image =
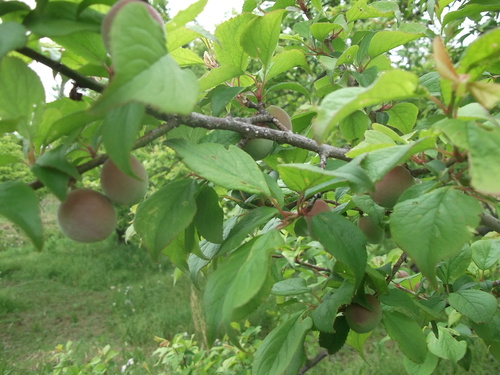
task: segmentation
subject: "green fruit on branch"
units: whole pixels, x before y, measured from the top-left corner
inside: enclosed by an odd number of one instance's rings
[[[147,191],[148,185],[148,175],[143,165],[133,156],[130,157],[131,168],[137,179],[129,176],[122,172],[114,162],[110,158],[105,162],[101,171],[100,180],[101,186],[106,196],[115,203],[123,205],[132,205],[137,203],[142,200]]]
[[[147,1],[139,0],[119,0],[113,5],[105,16],[102,22],[101,29],[101,33],[103,40],[104,45],[107,51],[110,52],[110,38],[111,26],[114,19],[120,10],[126,5],[130,3],[138,3],[145,7],[148,12],[154,21],[156,21],[164,30],[164,24],[163,20],[161,16]]]
[[[363,232],[369,243],[373,244],[377,244],[381,242],[383,238],[384,234],[383,228],[382,228],[377,224],[375,222],[370,216],[363,216],[358,220],[357,225],[359,229]]]
[[[372,331],[380,323],[382,316],[382,311],[380,302],[374,295],[365,295],[367,303],[372,308],[370,309],[356,303],[352,303],[346,307],[344,314],[349,327],[355,332],[360,333],[366,333]]]
[[[266,109],[270,115],[274,117],[285,127],[289,130],[291,131],[292,129],[292,122],[290,117],[286,111],[279,107],[272,105],[266,108]]]
[[[263,159],[269,155],[273,150],[275,145],[274,141],[266,139],[255,138],[247,141],[247,143],[241,148],[245,151],[255,160],[259,160]]]
[[[396,203],[404,191],[414,184],[414,179],[408,170],[401,166],[397,166],[391,170],[379,181],[374,185],[374,191],[370,193],[370,197],[379,205],[388,208],[392,208]]]
[[[116,214],[113,206],[107,197],[100,193],[86,188],[72,190],[67,196],[66,200],[59,206],[57,216],[58,224],[63,234],[74,241],[87,243],[100,241],[105,239],[114,231],[117,220]]]

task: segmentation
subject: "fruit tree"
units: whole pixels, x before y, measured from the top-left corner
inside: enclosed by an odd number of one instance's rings
[[[63,233],[77,241],[96,241],[108,236],[116,220],[114,205],[135,205],[129,235],[136,236],[155,260],[166,255],[203,292],[208,344],[224,333],[239,343],[231,322],[243,320],[265,300],[276,300],[277,322],[258,348],[251,368],[254,374],[304,373],[320,359],[306,357],[305,342],[317,342],[330,355],[349,345],[362,353],[363,343],[377,328],[399,345],[408,373],[431,373],[440,361],[452,361],[468,369],[476,342],[481,342],[500,361],[500,266],[500,109],[500,38],[498,1],[397,0],[393,1],[246,0],[240,13],[217,26],[213,34],[192,22],[207,6],[207,0],[198,0],[169,20],[164,10],[139,0],[39,0],[29,4],[18,1],[0,1],[0,131],[3,136],[22,139],[24,156],[0,150],[0,166],[23,162],[33,175],[31,184],[15,180],[0,183],[0,213],[22,229],[39,251],[44,247],[44,235],[36,190],[43,189],[61,201],[59,220]],[[133,151],[152,144],[173,150],[177,158],[164,162],[182,164],[187,172],[176,178],[155,177],[156,185],[148,187],[147,165],[136,159]],[[32,62],[48,67],[63,81],[56,99],[47,97]],[[103,166],[102,191],[93,193],[81,184],[84,173]]]

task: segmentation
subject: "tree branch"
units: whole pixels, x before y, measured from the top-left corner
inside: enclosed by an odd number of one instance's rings
[[[309,370],[318,364],[320,361],[328,356],[328,352],[326,351],[322,351],[314,358],[310,360],[299,370],[298,375],[302,375]]]
[[[480,215],[481,224],[499,233],[500,233],[500,220],[496,218],[491,215],[484,213]]]

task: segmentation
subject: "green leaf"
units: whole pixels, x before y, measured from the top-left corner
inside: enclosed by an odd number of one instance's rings
[[[346,342],[346,344],[350,346],[357,351],[362,358],[365,359],[363,348],[364,344],[368,338],[369,338],[373,331],[364,334],[360,334],[350,330],[347,337]]]
[[[447,359],[454,363],[458,362],[466,353],[467,347],[467,341],[458,341],[453,337],[448,329],[441,326],[437,326],[438,330],[439,337],[435,336],[434,332],[430,332],[427,337],[428,347],[430,352],[437,356],[441,358]]]
[[[285,10],[276,10],[267,13],[263,16],[255,18],[249,22],[241,36],[240,42],[247,54],[254,58],[258,58],[266,68],[269,64],[271,59],[277,46],[281,29],[281,23]]]
[[[409,72],[398,70],[392,70],[384,73],[371,85],[365,88],[357,87],[350,87],[341,89],[327,95],[321,103],[318,115],[314,127],[316,139],[321,140],[325,139],[337,124],[350,114],[359,109],[388,101],[405,99],[418,97],[425,94],[419,88],[418,77]]]
[[[166,113],[172,113],[187,114],[191,112],[197,100],[198,86],[196,78],[192,72],[181,70],[173,58],[167,54],[164,31],[157,22],[153,20],[144,6],[135,2],[131,2],[123,6],[113,20],[110,33],[110,52],[113,62],[114,76],[109,85],[93,106],[93,112],[105,112],[112,108],[132,101],[139,102]],[[149,35],[145,44],[144,35]]]
[[[221,325],[229,326],[230,322],[241,318],[247,315],[260,304],[262,297],[268,294],[271,288],[270,280],[270,271],[271,261],[270,252],[282,244],[283,240],[278,231],[273,230],[246,243],[230,255],[228,259],[218,267],[216,271],[209,275],[204,295],[204,299],[207,323],[207,331],[210,343],[214,339],[217,331]]]
[[[337,353],[344,345],[346,342],[350,329],[345,317],[344,316],[340,316],[335,319],[333,327],[333,333],[325,332],[320,332],[319,337],[319,345],[327,350],[330,355]]]
[[[411,132],[416,122],[418,114],[418,108],[414,104],[405,102],[403,103],[399,103],[395,105],[387,111],[386,111],[389,116],[389,120],[387,125],[391,126],[399,130],[404,134]]]
[[[189,179],[183,179],[170,182],[147,199],[138,206],[134,222],[135,229],[150,252],[153,258],[157,258],[161,251],[165,248],[181,233],[191,224],[196,212],[196,207],[195,198],[197,187],[196,183]]]
[[[0,24],[0,59],[4,57],[7,53],[11,51],[25,46],[27,42],[26,30],[24,26],[18,23],[14,22],[7,22]]]
[[[217,60],[222,67],[227,65],[236,67],[243,71],[247,68],[249,61],[248,55],[245,51],[243,46],[240,42],[241,37],[248,23],[256,17],[255,15],[248,13],[243,13],[226,21],[218,26],[215,31],[215,36],[220,43],[214,43],[214,49]]]
[[[311,316],[312,317],[315,328],[322,332],[333,333],[335,332],[334,327],[335,320],[336,322],[338,310],[341,305],[346,305],[350,303],[355,290],[354,285],[345,280],[341,286],[323,299],[323,300],[313,312]]]
[[[230,87],[223,85],[221,85],[212,90],[209,96],[211,100],[212,112],[212,116],[219,116],[226,106],[239,94],[245,90],[245,87]]]
[[[43,229],[39,211],[38,199],[33,189],[23,183],[16,181],[0,182],[0,214],[22,229],[30,239],[38,250],[41,250],[43,246]]]
[[[113,109],[106,113],[102,126],[102,135],[105,148],[110,157],[119,169],[129,176],[135,177],[130,162],[130,153],[132,150],[145,113],[145,107],[139,103],[129,103]]]
[[[367,129],[371,122],[367,114],[361,110],[357,110],[349,115],[340,122],[340,129],[343,135],[348,141],[352,141],[361,138]]]
[[[334,23],[320,22],[315,22],[317,23],[313,23],[310,27],[311,33],[318,41],[323,42],[330,33],[334,30],[341,30],[342,26]]]
[[[500,240],[487,239],[474,242],[471,246],[472,252],[472,259],[479,269],[484,270],[491,268],[499,261],[500,257]]]
[[[448,298],[450,305],[456,310],[471,320],[475,323],[485,323],[491,320],[495,314],[497,307],[497,303],[496,299],[492,294],[478,290],[468,289],[470,290],[462,290],[450,294]]]
[[[165,26],[167,33],[171,31],[184,26],[189,22],[194,20],[204,9],[206,5],[208,0],[200,0],[188,6],[188,8],[181,10],[174,16],[172,20],[168,22]]]
[[[206,179],[220,186],[230,189],[240,190],[251,193],[261,193],[267,196],[271,195],[263,174],[251,156],[237,147],[231,145],[227,150],[223,145],[217,144],[206,143],[195,145],[191,144],[184,140],[178,139],[167,140],[167,145],[175,150],[189,169]]]
[[[196,199],[197,211],[194,220],[194,222],[198,231],[204,238],[213,243],[221,243],[223,240],[223,224],[224,214],[222,209],[219,204],[219,198],[213,187],[205,186]]]
[[[30,11],[31,9],[28,5],[20,1],[5,1],[0,3],[0,16],[14,12],[21,12],[26,13]]]
[[[458,253],[466,242],[472,237],[471,228],[475,228],[479,223],[479,215],[483,209],[475,199],[465,195],[455,189],[443,187],[417,198],[405,200],[395,205],[390,223],[391,231],[394,240],[415,262],[423,274],[428,277],[432,285],[436,286],[436,265],[441,260]],[[418,241],[415,241],[415,233],[419,234]]]
[[[407,43],[413,40],[423,37],[425,35],[422,33],[411,33],[399,31],[380,31],[375,34],[371,40],[370,45],[368,51],[368,57],[373,58],[386,52],[394,48]]]
[[[471,248],[467,243],[459,253],[441,262],[439,266],[437,275],[444,283],[448,284],[454,281],[466,273],[469,266],[471,262]]]
[[[63,136],[68,135],[77,135],[85,126],[102,118],[102,116],[90,113],[91,112],[84,110],[86,111],[76,111],[60,118],[52,123],[45,136],[45,138],[41,143],[47,144],[51,143],[59,139]]]
[[[366,238],[359,228],[354,224],[343,216],[333,212],[325,212],[312,217],[312,229],[315,236],[331,255],[351,269],[354,275],[354,287],[357,288],[362,281],[367,260],[366,243]]]
[[[500,5],[494,0],[492,1],[487,1],[482,4],[467,4],[463,7],[456,11],[448,12],[444,17],[441,26],[443,28],[449,23],[455,20],[460,19],[464,19],[467,17],[475,16],[479,16],[483,12],[496,12],[500,11]]]
[[[22,132],[24,136],[28,136],[26,127],[32,119],[32,117],[37,108],[45,101],[45,92],[39,76],[25,64],[22,60],[11,57],[4,57],[0,62],[0,118],[3,120],[14,120],[21,128],[17,129]]]
[[[307,283],[305,279],[298,277],[287,279],[275,283],[272,288],[271,293],[275,295],[282,296],[298,295],[308,293],[311,291],[311,288],[307,286]]]
[[[310,99],[310,93],[305,87],[300,84],[296,82],[281,82],[274,85],[268,87],[266,91],[266,94],[268,94],[275,91],[288,90],[295,91],[299,93],[304,95],[309,101]]]
[[[484,129],[471,122],[467,122],[456,120],[447,119],[435,124],[436,127],[444,132],[449,137],[453,144],[469,150],[470,156],[469,161],[470,165],[471,183],[474,188],[485,194],[500,194],[500,182],[497,176],[500,175],[500,166],[497,162],[500,157],[500,128],[496,128],[489,130]]]
[[[281,178],[287,187],[292,190],[298,192],[303,192],[312,187],[332,180],[334,176],[333,173],[312,165],[304,164],[300,164],[282,164],[277,166],[277,168]],[[346,181],[342,178],[338,178],[335,180],[339,183],[343,183]]]
[[[413,319],[399,312],[384,311],[383,318],[383,323],[390,337],[398,343],[398,347],[404,355],[414,362],[419,363],[423,363],[427,356],[427,347],[426,338],[419,324]]]
[[[483,340],[486,345],[490,346],[490,352],[494,355],[497,360],[500,360],[500,322],[500,310],[498,310],[494,316],[490,321],[486,323],[476,324],[472,323],[472,327],[479,337]]]
[[[279,53],[272,58],[267,71],[266,76],[267,80],[270,80],[276,76],[293,68],[299,66],[304,67],[307,71],[308,65],[304,54],[301,50],[293,49]]]
[[[408,374],[415,375],[432,375],[439,361],[439,357],[436,356],[430,352],[427,352],[426,358],[423,363],[416,363],[412,361],[406,357],[403,360],[403,364]]]
[[[221,67],[215,68],[211,70],[206,74],[199,79],[199,88],[201,92],[208,90],[235,77],[242,75],[244,73],[239,67],[230,65],[226,65]]]
[[[382,9],[380,10],[373,6],[376,3],[368,5],[366,0],[359,0],[352,4],[346,14],[347,21],[350,22],[360,19],[363,19],[379,17],[390,17],[394,15],[394,9]]]
[[[500,59],[500,49],[498,45],[498,41],[500,37],[500,29],[496,29],[482,35],[473,41],[467,48],[464,55],[460,61],[460,64],[458,68],[458,73],[469,73],[470,71],[474,71],[471,81],[477,79],[487,66]],[[483,66],[484,68],[480,69],[475,70]]]
[[[303,312],[297,312],[270,332],[258,348],[254,358],[252,375],[281,375],[286,369],[292,361],[295,354],[303,344],[306,335],[312,326],[312,320],[308,317],[302,319]]]
[[[277,208],[262,206],[254,209],[247,214],[243,216],[231,230],[225,239],[219,251],[220,254],[224,254],[233,250],[239,246],[250,233],[254,232],[254,230],[265,224],[278,213]]]

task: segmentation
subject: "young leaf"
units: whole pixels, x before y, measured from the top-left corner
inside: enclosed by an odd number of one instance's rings
[[[265,15],[254,19],[249,22],[241,36],[240,42],[246,53],[252,57],[258,58],[265,67],[269,66],[270,61],[277,46],[279,37],[281,30],[281,23],[285,10],[276,10],[265,14]]]
[[[156,192],[138,206],[134,222],[135,229],[150,252],[153,258],[157,258],[161,251],[166,247],[184,230],[191,224],[196,212],[195,193],[196,195],[197,186],[195,182],[189,179],[172,181]]]
[[[104,119],[102,126],[102,132],[103,142],[107,152],[112,160],[118,167],[122,171],[129,176],[135,177],[130,162],[130,155],[138,132],[141,126],[141,122],[145,113],[145,107],[139,103],[131,102],[108,111]]]
[[[321,103],[317,119],[314,125],[315,137],[318,141],[327,138],[333,127],[350,114],[359,109],[388,101],[405,99],[418,97],[424,95],[423,91],[419,89],[418,77],[409,72],[398,70],[391,70],[383,74],[370,86],[365,88],[357,87],[350,87],[341,89],[327,95]]]
[[[468,289],[470,290],[461,290],[450,294],[448,299],[451,306],[456,310],[471,320],[475,323],[486,323],[492,319],[497,309],[497,303],[496,299],[492,294],[479,290]]]
[[[197,198],[196,197],[197,210],[194,221],[199,234],[212,243],[221,243],[223,240],[223,221],[224,215],[222,209],[219,205],[219,199],[217,194],[213,188],[206,186],[199,194]]]
[[[426,338],[421,328],[415,320],[399,312],[394,312],[386,311],[383,315],[383,323],[391,339],[397,342],[400,350],[412,361],[418,363],[422,363],[425,361],[427,354],[427,347]]]
[[[252,374],[257,375],[281,375],[287,368],[292,361],[295,354],[300,347],[304,342],[305,336],[312,326],[312,321],[310,317],[302,318],[303,312],[297,312],[268,334],[257,350],[253,364],[253,369]]]
[[[476,200],[453,189],[445,187],[437,189],[418,198],[406,200],[395,205],[390,221],[391,231],[394,240],[415,262],[423,274],[427,276],[432,285],[437,285],[435,267],[439,261],[459,252],[464,244],[471,238],[470,228],[476,227],[479,223],[479,215],[482,210],[479,204]],[[415,242],[415,233],[419,233],[419,240]]]
[[[172,57],[167,54],[164,31],[160,25],[152,19],[145,7],[135,2],[131,2],[123,6],[113,19],[110,32],[110,52],[113,62],[114,75],[109,86],[105,90],[93,107],[93,112],[103,113],[114,107],[132,101],[139,102],[166,113],[174,113],[187,114],[191,112],[197,100],[198,88],[196,77],[189,71],[182,71]],[[143,39],[148,37],[147,44]]]
[[[227,150],[223,145],[217,144],[206,143],[195,145],[181,139],[172,139],[167,142],[167,145],[175,150],[179,155],[188,168],[202,177],[220,186],[230,189],[241,190],[250,193],[261,193],[267,196],[271,195],[263,174],[251,156],[237,147],[231,145]]]
[[[178,12],[173,18],[170,22],[168,22],[165,26],[167,33],[183,26],[189,22],[192,21],[202,12],[206,5],[208,0],[199,0],[192,4],[187,8]]]
[[[453,337],[448,329],[438,325],[438,337],[433,333],[435,332],[430,332],[427,337],[427,340],[429,351],[435,355],[442,358],[447,359],[454,363],[458,362],[466,353],[467,347],[467,341],[458,341]]]
[[[366,238],[359,228],[346,218],[339,214],[332,212],[324,212],[313,217],[312,222],[312,227],[314,235],[318,239],[328,252],[334,256],[339,261],[343,263],[352,270],[355,278],[354,283],[355,290],[362,281],[367,260],[366,243]]]
[[[14,181],[0,183],[0,214],[22,229],[30,239],[38,250],[41,250],[43,246],[43,229],[39,211],[38,199],[33,189],[23,183]]]

